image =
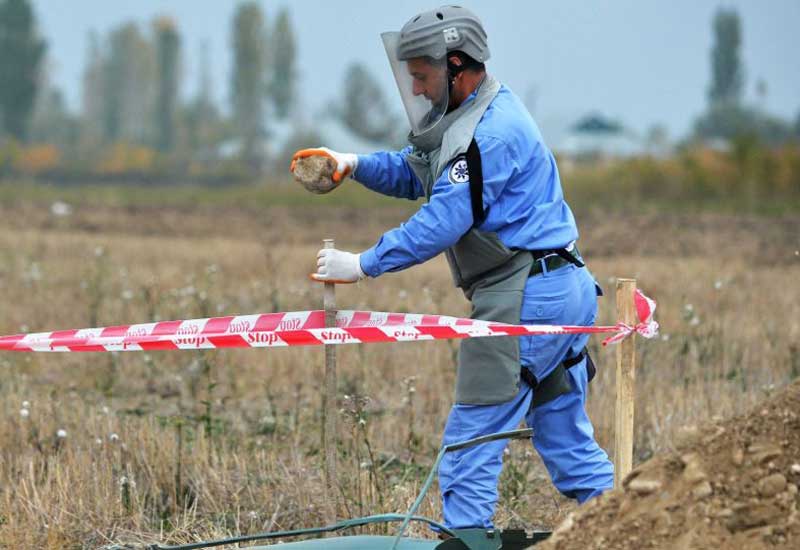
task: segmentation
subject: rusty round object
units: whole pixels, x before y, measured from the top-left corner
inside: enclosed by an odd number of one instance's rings
[[[306,190],[316,194],[324,194],[329,192],[339,185],[332,178],[336,168],[334,161],[327,157],[319,155],[313,155],[308,157],[296,159],[293,173],[295,181],[302,185]]]

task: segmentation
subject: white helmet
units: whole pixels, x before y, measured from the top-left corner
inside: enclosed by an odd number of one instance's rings
[[[407,22],[399,32],[388,32],[381,35],[411,126],[413,136],[418,136],[431,128],[442,119],[448,108],[450,79],[454,77],[452,68],[448,71],[447,53],[461,51],[477,64],[483,64],[490,56],[486,33],[480,20],[470,10],[457,6],[444,6],[418,15]]]

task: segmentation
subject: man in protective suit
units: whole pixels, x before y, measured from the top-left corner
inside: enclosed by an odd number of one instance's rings
[[[555,159],[523,104],[511,91],[486,72],[484,64],[490,57],[484,28],[474,13],[456,6],[445,6],[413,17],[400,31],[381,35],[411,124],[410,145],[401,151],[359,155],[339,153],[326,148],[299,150],[293,160],[316,155],[329,157],[337,164],[333,179],[338,182],[349,176],[376,192],[414,200],[424,195],[428,200],[406,223],[385,233],[374,246],[358,254],[331,249],[319,250],[316,280],[350,282],[412,267],[445,251],[455,283],[471,301],[473,318],[507,323],[592,325],[595,320],[599,289],[574,244],[579,237],[573,214],[564,199]],[[516,428],[523,418],[534,434],[532,440],[560,493],[583,502],[613,487],[613,467],[606,454],[597,444],[584,406],[588,382],[595,369],[585,350],[588,335],[554,335],[548,336],[462,340],[459,356],[455,400],[445,427],[444,444]],[[445,524],[450,528],[491,527],[497,496],[497,485],[506,441],[499,441],[447,454],[439,470]]]

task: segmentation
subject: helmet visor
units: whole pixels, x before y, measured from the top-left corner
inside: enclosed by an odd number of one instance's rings
[[[449,102],[447,63],[446,56],[441,54],[438,59],[432,55],[422,55],[418,48],[412,52],[408,47],[401,44],[401,36],[399,32],[386,32],[381,36],[411,127],[412,135],[417,136],[430,129],[442,119],[446,112]],[[431,49],[431,53],[445,52],[444,36],[439,33],[437,37],[442,43],[440,47]]]

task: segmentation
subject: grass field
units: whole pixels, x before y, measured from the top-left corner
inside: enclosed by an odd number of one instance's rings
[[[180,542],[251,531],[322,524],[320,429],[322,348],[70,355],[1,354],[0,365],[0,548],[92,548],[113,542]],[[321,308],[321,287],[306,280],[323,237],[333,237],[344,250],[361,251],[415,210],[414,203],[378,199],[353,186],[320,199],[290,188],[175,189],[59,188],[2,184],[0,196],[0,334],[230,314]],[[633,208],[585,200],[575,192],[582,252],[609,296],[601,299],[599,323],[613,323],[614,277],[637,277],[640,287],[659,302],[660,339],[639,343],[635,461],[667,448],[687,426],[740,412],[800,374],[800,219],[792,209],[772,216],[654,207]],[[339,347],[341,517],[407,509],[435,455],[452,396],[456,342],[434,342]],[[341,308],[465,315],[469,305],[451,285],[442,257],[412,269],[336,290]],[[507,455],[496,522],[502,526],[551,527],[574,506],[557,494],[530,445],[515,442]],[[600,348],[598,339],[591,344],[600,372],[591,389],[588,407],[602,447],[612,450],[614,352]],[[439,502],[434,493],[420,512],[437,518]],[[55,215],[57,199],[71,204],[71,214]]]

